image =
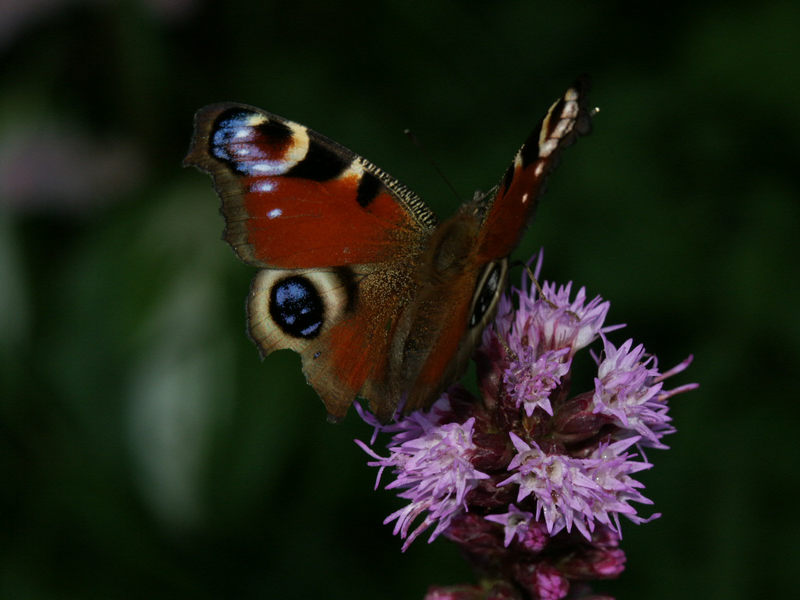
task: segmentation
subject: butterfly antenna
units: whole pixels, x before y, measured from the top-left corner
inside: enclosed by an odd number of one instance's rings
[[[559,308],[557,304],[556,304],[546,296],[536,277],[534,272],[530,265],[521,261],[516,260],[512,262],[512,266],[520,265],[524,267],[530,279],[537,291],[540,298],[549,306],[553,309]],[[574,311],[568,310],[564,312],[577,320],[581,319]]]
[[[462,201],[457,191],[449,179],[445,175],[437,163],[426,150],[418,139],[411,130],[407,128],[403,132],[422,153],[456,198],[460,204]]]
[[[559,307],[548,298],[544,293],[534,273],[529,264],[524,263],[524,267],[527,271],[528,275],[536,289],[538,293],[540,298],[544,300],[553,310]]]

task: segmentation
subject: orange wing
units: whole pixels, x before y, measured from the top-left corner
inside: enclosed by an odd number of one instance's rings
[[[341,418],[357,395],[369,395],[373,410],[388,418],[397,403],[397,394],[389,395],[386,381],[391,361],[390,344],[403,310],[413,301],[417,286],[412,271],[436,223],[435,215],[417,197],[384,172],[352,152],[308,128],[253,107],[237,104],[215,104],[202,109],[196,114],[194,138],[185,162],[209,173],[221,200],[226,223],[224,237],[243,261],[263,268],[254,279],[248,303],[249,333],[264,356],[277,349],[288,348],[301,353],[304,372],[334,418]]]
[[[396,258],[398,246],[419,244],[427,238],[436,223],[435,215],[413,194],[384,172],[347,149],[306,127],[253,107],[237,104],[215,104],[201,109],[196,115],[194,141],[183,164],[195,166],[209,173],[222,200],[222,211],[226,220],[225,238],[244,261],[255,266],[279,268],[302,268],[390,262]]]
[[[534,212],[544,188],[548,174],[558,165],[562,149],[573,143],[578,136],[589,133],[591,126],[591,114],[587,107],[588,79],[582,78],[567,90],[564,95],[551,106],[538,127],[531,134],[522,146],[504,175],[493,199],[486,209],[479,244],[479,256],[486,261],[508,256],[518,244]]]

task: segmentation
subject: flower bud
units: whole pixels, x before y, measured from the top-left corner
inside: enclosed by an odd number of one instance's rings
[[[578,443],[594,437],[604,425],[610,422],[604,415],[596,414],[592,411],[592,404],[593,392],[585,392],[565,401],[557,410],[552,421],[554,436],[562,443],[566,445]]]
[[[479,387],[481,391],[486,407],[491,411],[500,401],[501,391],[506,363],[506,353],[496,333],[487,328],[483,338],[483,344],[474,354]]]
[[[604,549],[600,548],[591,548],[585,552],[577,554],[559,565],[563,573],[570,578],[590,580],[603,579],[615,579],[624,571],[626,559],[625,553],[619,548]]]
[[[496,525],[473,513],[466,513],[452,520],[450,525],[443,535],[449,539],[459,544],[470,554],[498,554],[504,551],[502,531]]]
[[[425,597],[425,600],[523,600],[518,591],[510,583],[503,581],[486,582],[483,586],[468,586],[430,587]]]
[[[532,598],[539,600],[559,600],[565,597],[569,591],[569,581],[554,567],[545,563],[538,563],[534,564],[514,564],[514,577],[521,586],[526,589]]]

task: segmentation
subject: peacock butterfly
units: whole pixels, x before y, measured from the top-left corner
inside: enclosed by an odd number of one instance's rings
[[[248,105],[227,103],[209,105],[196,112],[193,141],[184,162],[210,174],[221,200],[225,223],[224,237],[243,261],[260,269],[252,283],[247,306],[250,335],[263,356],[286,347],[300,353],[306,378],[321,397],[332,420],[342,418],[357,395],[368,400],[371,410],[384,422],[401,406],[404,412],[430,405],[447,386],[462,374],[485,326],[493,317],[506,282],[509,254],[517,245],[533,213],[548,173],[554,168],[562,148],[590,130],[590,114],[586,105],[586,83],[580,79],[557,100],[522,146],[497,186],[463,205],[442,224],[420,198],[381,169],[333,141],[296,123]]]

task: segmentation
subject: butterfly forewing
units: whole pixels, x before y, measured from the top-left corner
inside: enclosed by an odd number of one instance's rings
[[[588,134],[591,126],[590,113],[587,106],[588,81],[584,78],[579,80],[568,89],[563,96],[552,105],[538,126],[531,134],[517,153],[503,177],[494,197],[486,209],[480,245],[480,255],[488,260],[501,256],[507,256],[517,246],[526,227],[532,217],[549,173],[557,166],[562,149],[573,143],[578,136]]]
[[[260,267],[301,268],[377,263],[393,260],[397,247],[419,247],[436,223],[435,215],[414,195],[381,170],[340,145],[306,127],[250,106],[226,103],[207,106],[198,112],[195,119],[195,137],[184,164],[197,166],[212,175],[226,221],[225,238],[244,261]]]

